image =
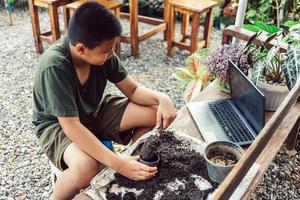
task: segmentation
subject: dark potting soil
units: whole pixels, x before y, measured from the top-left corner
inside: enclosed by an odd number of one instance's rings
[[[189,190],[196,187],[195,182],[195,178],[190,175],[198,175],[209,181],[213,188],[203,191],[205,200],[208,194],[215,190],[218,184],[210,180],[206,168],[206,164],[204,158],[193,150],[191,150],[187,142],[178,140],[171,131],[160,131],[159,137],[149,137],[148,140],[157,140],[157,142],[150,142],[154,146],[149,145],[152,150],[157,152],[161,159],[158,165],[158,172],[156,176],[150,179],[143,181],[137,181],[131,180],[117,173],[115,175],[115,180],[111,182],[110,187],[115,184],[128,188],[134,188],[138,190],[143,189],[143,192],[137,196],[137,199],[149,200],[154,198],[155,194],[159,191],[164,192],[160,200],[170,200],[174,199],[179,200],[184,200],[189,199],[187,195]],[[181,180],[185,180],[185,187],[179,186],[177,191],[170,191],[167,187],[168,184],[174,182],[176,179]],[[111,193],[109,188],[105,197],[109,200],[118,200],[122,199],[121,194],[117,195],[112,192]],[[143,146],[143,142],[134,150],[133,155],[139,155]],[[147,143],[146,139],[145,143]]]
[[[143,160],[152,162],[156,160],[157,159],[157,155],[156,154],[158,149],[160,145],[160,141],[158,137],[159,136],[150,136],[147,140],[143,145],[141,149],[141,151],[140,156]]]

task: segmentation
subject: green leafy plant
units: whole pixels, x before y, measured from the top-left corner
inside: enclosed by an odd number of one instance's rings
[[[266,81],[272,84],[277,84],[275,83],[281,84],[285,83],[290,90],[293,87],[299,77],[300,73],[300,40],[297,40],[292,43],[288,45],[287,52],[281,52],[279,46],[273,46],[268,52],[265,58],[260,59],[254,64],[254,68],[252,74],[252,82],[256,85],[261,81]],[[270,41],[270,37],[266,40]],[[261,48],[265,48],[264,46]]]
[[[279,48],[281,47],[277,47],[273,46],[269,51],[265,59],[262,59],[255,63],[253,72],[252,77],[252,82],[257,85],[262,79],[263,79],[268,82],[277,83],[281,84],[284,80],[284,76],[282,71],[281,68],[282,63],[286,56],[283,54],[279,53]]]
[[[295,25],[300,24],[300,22],[296,21],[286,21],[283,25],[289,28],[290,28]]]
[[[264,22],[260,21],[257,21],[251,24],[247,24],[243,25],[243,28],[249,30],[253,32],[258,32],[263,31],[269,34],[272,34],[280,31],[280,30],[277,26],[273,25],[269,25]]]
[[[287,59],[283,64],[282,66],[282,70],[284,73],[286,81],[287,87],[288,87],[290,91],[297,81],[297,80],[300,76],[300,41],[296,41],[288,46],[287,53],[288,58]]]
[[[272,21],[272,17],[274,12],[274,8],[271,6],[273,2],[273,0],[255,0],[251,1],[248,1],[247,7],[247,11],[245,17],[247,20],[254,21],[263,21],[267,22]]]
[[[298,24],[296,24],[292,26],[289,28],[289,32],[283,39],[283,41],[290,44],[296,41],[300,41],[300,23]]]
[[[200,49],[188,58],[186,63],[186,67],[182,68],[177,68],[177,70],[173,75],[176,79],[180,81],[178,87],[179,89],[184,90],[183,97],[184,95],[184,99],[187,103],[191,99],[207,86],[212,77],[211,77],[209,72],[207,71],[205,66],[203,63],[204,58],[208,55],[209,49]]]

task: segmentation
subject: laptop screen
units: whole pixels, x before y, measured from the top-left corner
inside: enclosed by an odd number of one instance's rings
[[[264,115],[265,105],[265,99],[263,94],[259,90],[242,72],[241,70],[237,68],[235,64],[234,65],[230,59],[229,61],[230,86],[231,88],[231,97],[235,105],[248,122],[253,127],[257,134],[260,132],[264,125],[265,119]]]

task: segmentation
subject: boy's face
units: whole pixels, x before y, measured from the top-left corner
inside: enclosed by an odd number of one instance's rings
[[[102,41],[98,47],[97,45],[94,49],[90,49],[84,46],[84,44],[81,48],[77,48],[78,43],[75,47],[77,51],[83,61],[92,65],[103,65],[107,60],[111,58],[114,52],[114,50],[119,39],[119,37],[115,37],[115,38],[108,40]]]

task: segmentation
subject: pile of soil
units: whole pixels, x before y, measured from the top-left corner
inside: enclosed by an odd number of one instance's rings
[[[157,158],[155,154],[156,154],[158,149],[160,145],[160,141],[158,136],[150,136],[147,140],[143,145],[141,149],[140,157],[144,160],[147,161],[155,161]]]
[[[195,178],[191,175],[197,175],[202,177],[208,181],[213,187],[213,188],[203,191],[205,200],[208,194],[215,190],[218,184],[210,180],[207,173],[205,160],[200,154],[190,149],[190,144],[187,142],[178,140],[171,131],[160,131],[159,137],[155,136],[150,137],[143,143],[138,146],[133,153],[133,155],[139,155],[142,150],[147,152],[145,149],[147,146],[158,153],[161,159],[158,168],[158,172],[156,176],[150,179],[143,181],[137,181],[131,180],[117,173],[115,175],[115,180],[111,182],[110,186],[107,191],[106,198],[109,200],[118,200],[122,199],[121,194],[116,194],[110,191],[110,187],[115,184],[128,188],[134,188],[138,190],[143,189],[143,192],[137,196],[137,199],[144,199],[148,200],[153,199],[158,190],[164,192],[160,199],[163,200],[168,200],[173,199],[184,200],[188,198],[187,195],[189,190],[197,187],[195,184]],[[176,179],[181,180],[185,180],[184,186],[180,185],[176,191],[170,191],[167,187],[168,183],[173,183]]]

